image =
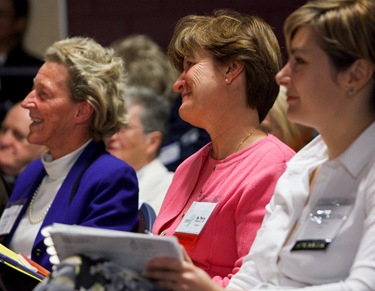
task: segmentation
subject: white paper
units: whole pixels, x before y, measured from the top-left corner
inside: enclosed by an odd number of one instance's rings
[[[54,223],[47,231],[51,237],[58,256],[61,261],[70,256],[78,254],[85,254],[95,258],[106,258],[124,267],[129,268],[135,271],[142,272],[148,260],[155,257],[170,257],[179,259],[183,258],[180,246],[176,237],[170,236],[159,236],[96,228],[73,225],[67,225]]]

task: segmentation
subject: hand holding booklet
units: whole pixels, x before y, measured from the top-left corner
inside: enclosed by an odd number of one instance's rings
[[[148,260],[155,257],[168,257],[177,258],[182,260],[183,256],[180,246],[176,237],[158,236],[120,231],[73,225],[67,225],[55,223],[43,230],[47,251],[51,256],[51,263],[57,264],[64,259],[74,255],[81,254],[87,255],[94,258],[104,258],[112,261],[120,266],[139,272],[142,272]]]

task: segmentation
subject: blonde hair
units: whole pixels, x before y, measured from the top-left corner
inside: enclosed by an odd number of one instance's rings
[[[68,70],[70,79],[69,84],[72,102],[79,102],[86,101],[93,107],[94,111],[90,126],[90,131],[94,140],[102,140],[104,137],[111,136],[127,123],[127,118],[124,98],[125,82],[125,78],[123,64],[121,58],[115,56],[113,50],[108,48],[103,47],[92,39],[81,37],[74,37],[58,41],[48,48],[45,55],[45,61],[56,62],[65,66]]]
[[[127,85],[134,87],[145,87],[153,89],[158,94],[164,96],[172,104],[179,95],[173,91],[173,85],[178,76],[177,72],[170,63],[167,56],[159,45],[150,38],[149,36],[141,34],[135,34],[115,41],[111,45],[117,56],[121,57],[124,61],[127,74]]]
[[[268,132],[274,135],[290,147],[297,152],[309,142],[311,141],[313,135],[313,129],[296,123],[290,122],[287,117],[287,113],[288,105],[286,99],[285,90],[281,89],[277,98],[273,106],[270,110],[266,118],[266,121],[268,118],[270,128],[263,128]]]

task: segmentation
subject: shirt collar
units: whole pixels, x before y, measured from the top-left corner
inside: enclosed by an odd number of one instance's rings
[[[370,160],[370,157],[374,154],[375,150],[375,122],[373,122],[350,146],[345,152],[338,157],[338,159],[347,169],[354,177],[358,176],[361,171],[367,164]]]
[[[69,171],[84,149],[91,141],[91,139],[88,141],[83,145],[79,148],[72,152],[58,159],[54,160],[53,161],[50,152],[48,152],[43,155],[41,160],[49,177],[53,180],[59,179],[60,178],[66,176]]]

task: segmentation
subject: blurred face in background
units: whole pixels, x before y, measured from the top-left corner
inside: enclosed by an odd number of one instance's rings
[[[5,52],[8,50],[9,46],[13,46],[15,41],[17,41],[19,37],[25,29],[26,23],[26,19],[23,17],[15,17],[15,11],[13,5],[13,0],[0,0],[0,52]]]
[[[5,174],[13,176],[19,175],[22,171],[30,162],[39,157],[47,149],[43,146],[30,144],[26,138],[29,132],[29,127],[31,120],[28,115],[28,111],[18,104],[10,109],[1,126],[0,133],[0,170]]]
[[[148,159],[148,150],[149,134],[144,132],[144,128],[141,121],[141,111],[142,109],[140,105],[133,104],[128,107],[129,122],[127,126],[123,127],[119,132],[115,134],[110,138],[106,138],[105,141],[107,151],[116,157],[124,161],[134,168],[137,171],[149,162]]]

